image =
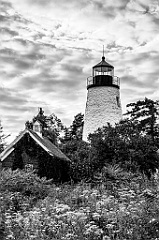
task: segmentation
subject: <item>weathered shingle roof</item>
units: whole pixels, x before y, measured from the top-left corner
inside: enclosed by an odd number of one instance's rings
[[[14,149],[15,144],[26,134],[28,133],[32,139],[46,151],[49,155],[54,156],[61,159],[68,161],[70,161],[70,159],[58,148],[51,142],[46,138],[40,137],[37,133],[32,130],[25,129],[25,130],[21,132],[11,144],[0,154],[0,160],[2,161],[8,156],[9,156]]]
[[[36,138],[39,143],[41,143],[42,148],[44,145],[47,150],[48,148],[48,153],[53,156],[57,156],[56,157],[70,161],[68,157],[58,148],[50,141],[49,140],[49,139],[45,137],[41,137],[35,132],[31,130],[28,131]]]

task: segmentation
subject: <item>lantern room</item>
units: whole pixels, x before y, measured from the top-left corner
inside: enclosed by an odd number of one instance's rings
[[[119,83],[120,79],[119,78],[114,76],[114,67],[105,61],[105,57],[103,55],[102,59],[103,60],[92,68],[92,76],[88,77],[87,80],[87,89],[91,87],[100,86],[112,86],[120,88],[119,87]]]
[[[105,57],[103,55],[102,60],[99,64],[98,64],[93,67],[93,76],[106,75],[113,76],[114,74],[114,67],[110,65],[110,64],[105,61]]]

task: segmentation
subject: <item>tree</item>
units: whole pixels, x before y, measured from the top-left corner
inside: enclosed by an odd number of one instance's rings
[[[33,129],[33,124],[37,121],[39,121],[42,125],[42,134],[43,136],[48,138],[50,141],[56,145],[57,145],[59,140],[60,140],[60,133],[63,129],[64,131],[64,126],[59,118],[53,113],[49,116],[46,116],[42,108],[39,108],[39,110],[38,114],[34,117],[33,117],[32,121],[27,121],[25,124],[27,129]]]
[[[63,135],[60,139],[61,143],[63,143],[63,144],[69,141],[71,141],[72,137],[71,134],[71,129],[67,127],[64,127],[64,137]]]
[[[157,101],[158,100],[154,101],[150,99],[146,98],[144,100],[140,100],[135,103],[131,103],[127,105],[128,108],[132,108],[126,112],[128,113],[124,114],[130,116],[131,121],[138,121],[138,125],[140,126],[142,132],[151,136],[153,142],[154,140],[155,142],[155,138],[158,137],[159,133],[157,123],[156,121],[159,114],[158,111],[159,102]]]
[[[3,128],[0,120],[0,153],[3,152],[4,148],[4,138],[6,138],[4,134],[3,133]]]
[[[72,125],[70,126],[71,130],[71,137],[74,139],[81,140],[82,138],[83,127],[84,121],[84,114],[80,113],[78,113],[74,118]]]
[[[60,141],[61,140],[61,136],[60,136],[62,132],[63,132],[65,128],[63,124],[59,118],[53,113],[51,115],[46,117],[45,124],[46,122],[46,127],[45,127],[43,132],[44,136],[48,137],[50,141],[51,141],[55,144],[57,145]]]
[[[86,179],[90,178],[93,173],[93,165],[91,164],[90,157],[90,145],[86,142],[81,140],[73,139],[71,140],[61,144],[60,148],[64,154],[65,152],[66,156],[68,156],[71,161],[70,168],[70,178],[75,181],[81,181],[82,179]]]
[[[91,146],[91,152],[92,156],[91,159],[96,165],[97,170],[101,171],[103,167],[111,164],[113,165],[117,164],[118,165],[125,170],[133,172],[139,171],[146,174],[150,179],[151,175],[157,170],[155,169],[159,167],[159,160],[158,156],[156,152],[157,148],[149,135],[143,135],[140,130],[138,123],[136,121],[132,121],[128,119],[125,119],[118,124],[114,127],[110,126],[110,125],[97,130],[95,133],[89,135],[89,138]]]

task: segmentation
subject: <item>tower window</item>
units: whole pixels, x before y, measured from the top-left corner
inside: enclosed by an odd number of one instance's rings
[[[119,98],[120,97],[116,96],[117,106],[120,107],[120,103]]]
[[[34,131],[36,132],[40,132],[40,126],[36,125],[34,125]]]

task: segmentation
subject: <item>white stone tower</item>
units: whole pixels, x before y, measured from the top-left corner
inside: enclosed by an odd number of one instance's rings
[[[87,91],[88,89],[87,98],[83,132],[83,140],[87,141],[87,136],[88,138],[89,133],[92,133],[100,127],[106,126],[109,122],[112,126],[113,125],[121,120],[122,116],[122,112],[120,98],[120,79],[114,75],[114,67],[105,61],[104,55],[101,62],[93,67],[93,76],[87,78]]]

